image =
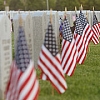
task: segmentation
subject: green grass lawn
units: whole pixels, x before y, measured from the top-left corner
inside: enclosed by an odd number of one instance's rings
[[[100,44],[95,46],[95,45],[91,43],[89,47],[90,51],[89,49],[88,54],[84,64],[82,65],[77,65],[76,69],[73,76],[70,77],[66,76],[66,80],[68,87],[68,88],[64,94],[58,94],[54,89],[54,95],[52,95],[52,90],[53,90],[51,85],[50,82],[46,81],[39,80],[40,88],[40,92],[38,100],[100,100]],[[39,75],[39,71],[37,71],[38,73],[38,77]]]

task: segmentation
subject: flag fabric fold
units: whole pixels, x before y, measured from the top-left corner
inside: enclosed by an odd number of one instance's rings
[[[84,37],[83,35],[84,41],[83,41],[85,45],[86,53],[88,51],[88,47],[90,42],[92,39],[93,33],[89,24],[90,23],[88,23],[86,18],[82,12],[83,11],[80,11],[79,16],[83,29],[83,33]],[[77,62],[80,64],[83,64],[85,60],[86,56],[84,59],[84,56],[81,60],[80,57]]]
[[[93,12],[93,23],[92,28],[93,34],[92,41],[95,45],[99,43],[99,41],[100,29],[97,18],[95,12]]]
[[[76,67],[77,56],[78,54],[75,42],[75,40],[71,31],[69,23],[67,19],[65,17],[65,20],[63,22],[63,35],[62,46],[61,51],[62,49],[61,58],[62,67],[64,71],[64,74],[65,72],[68,76],[72,76],[74,71]]]
[[[49,22],[47,31],[45,35],[44,45],[43,43],[39,58],[38,62],[38,66],[42,72],[43,74],[44,72],[43,76],[46,78],[48,78],[48,79],[54,87],[59,93],[64,93],[67,88],[67,87],[63,71],[61,65],[60,54],[58,52],[58,46],[56,45],[56,41],[55,34],[53,32],[53,28],[51,23]]]
[[[11,66],[11,70],[9,82],[8,82],[6,90],[5,95],[6,100],[37,100],[37,99],[39,92],[39,85],[38,81],[36,77],[36,73],[34,67],[34,65],[30,58],[29,53],[27,46],[27,43],[26,43],[24,31],[22,26],[20,26],[19,29],[19,34],[17,44],[15,56],[15,60],[13,62]]]
[[[86,52],[84,38],[83,27],[80,20],[78,16],[76,14],[76,19],[75,23],[76,23],[74,35],[76,45],[78,53],[78,61],[77,62],[80,63],[78,62],[79,60],[83,59],[81,60],[85,59],[86,55]]]

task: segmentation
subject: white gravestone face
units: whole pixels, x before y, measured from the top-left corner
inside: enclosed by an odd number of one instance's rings
[[[74,20],[75,22],[75,15],[76,17],[75,11],[68,11],[68,15],[69,19],[68,17],[71,28],[73,25]]]
[[[86,10],[88,11],[84,11],[84,15],[87,19],[91,27],[92,24],[91,19],[91,17],[90,10]]]
[[[10,66],[12,62],[12,45],[11,30],[11,22],[7,16],[0,16],[0,29],[1,27],[0,32],[0,87],[1,95],[0,98],[1,96],[3,100],[4,97],[4,95],[5,87],[6,87],[10,72]]]
[[[100,11],[98,11],[98,20],[100,23]]]
[[[13,17],[13,21],[14,33],[14,48],[15,50],[13,51],[16,51],[16,45],[18,34],[19,22],[19,15],[15,15],[14,19]]]
[[[28,46],[30,52],[30,56],[34,61],[34,52],[33,49],[34,49],[33,45],[34,47],[33,43],[34,45],[33,40],[33,27],[32,18],[30,14],[29,13],[26,17],[25,24],[25,29],[24,27],[25,31],[25,34]]]
[[[34,50],[34,61],[35,67],[37,67],[37,63],[39,56],[42,45],[44,41],[45,29],[44,25],[45,27],[44,19],[44,12],[37,12],[39,11],[33,13],[35,14],[32,16],[33,28],[33,36]]]

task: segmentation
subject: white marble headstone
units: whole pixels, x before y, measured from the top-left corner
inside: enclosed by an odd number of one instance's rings
[[[29,13],[26,17],[25,22],[25,34],[28,46],[30,52],[30,56],[32,59],[33,61],[34,59],[34,47],[33,34],[33,28],[32,17]]]
[[[33,36],[34,50],[34,61],[35,67],[37,67],[37,63],[39,56],[42,45],[44,41],[45,31],[46,31],[45,28],[46,30],[45,25],[46,22],[44,21],[46,21],[45,16],[45,12],[40,11],[36,11],[36,13],[35,11],[32,17],[33,29]]]
[[[15,50],[13,51],[16,51],[16,45],[18,34],[19,22],[19,16],[20,15],[16,14],[13,19],[13,23],[14,33],[14,48]]]
[[[12,42],[11,33],[12,35],[11,30],[11,22],[8,17],[9,16],[4,15],[0,15],[0,96],[2,100],[4,99],[4,95],[5,87],[6,87],[10,72],[10,68],[12,61]]]

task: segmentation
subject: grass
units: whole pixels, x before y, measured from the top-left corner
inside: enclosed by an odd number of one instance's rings
[[[64,94],[58,94],[54,89],[54,95],[52,95],[53,88],[52,87],[50,83],[51,82],[39,80],[40,90],[39,96],[38,100],[100,100],[100,73],[99,75],[100,71],[100,44],[96,45],[95,45],[91,43],[89,47],[89,51],[88,52],[87,57],[83,65],[77,65],[77,67],[75,71],[73,76],[71,77],[66,76],[66,80],[68,88]],[[37,75],[39,78],[40,73],[39,69],[38,71],[37,69]],[[14,48],[13,50],[13,58],[14,56]],[[12,41],[14,41],[13,39]]]
[[[51,82],[39,80],[40,86],[40,92],[38,100],[100,100],[100,44],[99,44],[95,46],[95,45],[91,43],[89,47],[90,50],[88,52],[87,57],[83,65],[77,65],[77,67],[75,71],[73,76],[70,77],[66,76],[66,80],[68,87],[68,88],[64,94],[58,94],[54,89],[54,95],[52,95],[52,87],[50,83]],[[39,71],[37,71],[38,73],[38,77],[39,75]]]

